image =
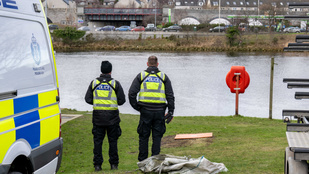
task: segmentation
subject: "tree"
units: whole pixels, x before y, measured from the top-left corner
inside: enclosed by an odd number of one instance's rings
[[[238,28],[235,26],[231,27],[229,27],[226,31],[226,35],[228,42],[228,43],[230,46],[234,46],[238,44],[239,43],[235,41],[237,41],[237,37],[241,35],[240,34]]]
[[[280,5],[281,2],[278,0],[273,0],[275,1],[271,1],[271,3],[266,3],[262,5],[261,4],[260,10],[264,15],[268,16],[268,21],[269,29],[269,33],[271,30],[271,26],[274,24],[276,24],[275,17],[277,15],[284,14],[284,6]]]

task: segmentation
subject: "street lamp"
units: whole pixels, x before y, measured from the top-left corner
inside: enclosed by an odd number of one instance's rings
[[[45,9],[46,19],[47,17],[47,0],[45,0]]]
[[[256,21],[259,21],[260,15],[259,7],[260,3],[260,0],[258,0],[258,7],[257,5],[258,10],[256,11],[258,11],[258,15],[256,19]],[[254,24],[254,26],[255,26],[255,25]]]
[[[219,21],[218,19],[219,23],[219,34],[220,32],[220,25],[221,11],[221,0],[219,0]]]
[[[155,8],[155,29],[156,27],[156,3],[153,3],[153,5]]]

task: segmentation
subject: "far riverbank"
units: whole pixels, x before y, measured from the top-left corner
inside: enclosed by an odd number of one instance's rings
[[[287,46],[290,43],[294,43],[297,34],[271,33],[266,34],[243,34],[235,39],[237,44],[233,46],[229,45],[226,35],[211,35],[204,37],[205,36],[188,35],[182,38],[177,37],[177,35],[173,35],[161,38],[151,37],[144,39],[141,37],[134,39],[106,38],[103,40],[98,40],[93,34],[89,34],[81,41],[65,44],[60,41],[54,40],[53,43],[55,52],[74,52],[97,51],[160,51],[183,52],[283,52],[283,48]]]

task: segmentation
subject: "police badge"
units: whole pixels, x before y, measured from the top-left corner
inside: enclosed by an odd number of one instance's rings
[[[39,65],[41,61],[41,56],[40,47],[36,40],[36,37],[35,39],[34,34],[32,34],[31,43],[31,50],[33,58],[36,64]]]

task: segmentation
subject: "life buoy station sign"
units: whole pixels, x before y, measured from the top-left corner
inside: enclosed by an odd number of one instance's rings
[[[246,88],[249,86],[250,80],[249,74],[246,71],[244,66],[232,66],[226,77],[226,83],[227,85],[230,89],[231,93],[236,93],[236,98],[235,111],[235,115],[238,115],[238,103],[239,93],[244,93]]]

